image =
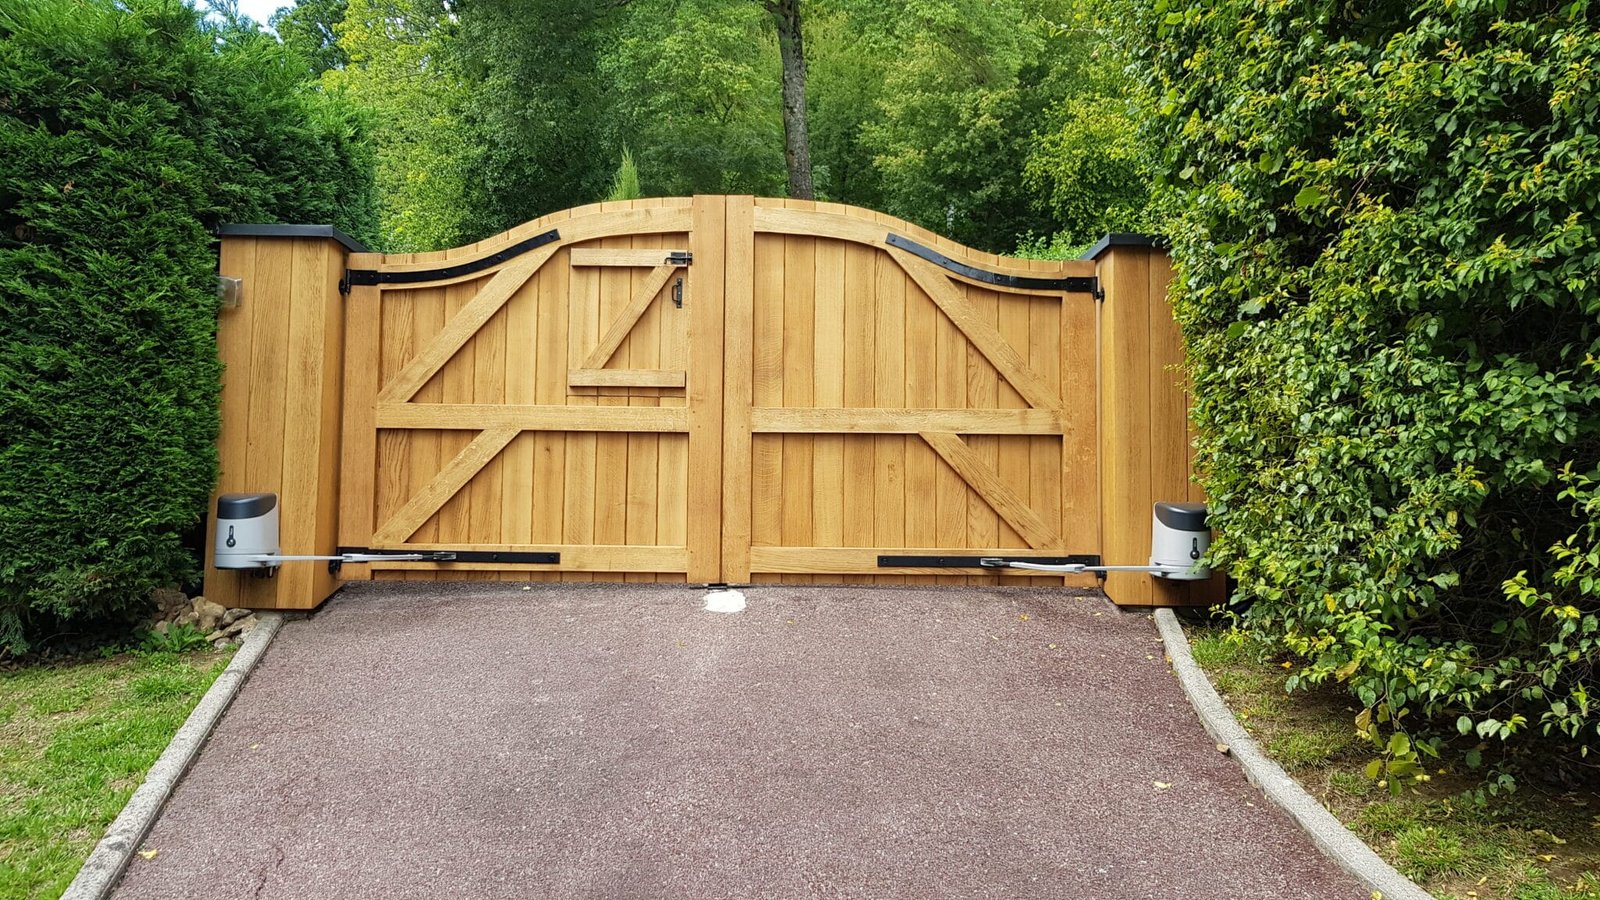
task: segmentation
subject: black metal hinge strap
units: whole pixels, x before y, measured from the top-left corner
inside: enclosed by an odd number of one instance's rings
[[[693,257],[692,252],[676,251],[669,254],[665,260],[665,264],[684,266],[690,266],[693,262]]]
[[[347,291],[349,285],[414,284],[456,278],[485,270],[537,248],[561,240],[559,230],[554,229],[518,242],[486,257],[465,263],[431,269],[410,271],[390,271],[370,269],[348,269],[341,289]]]
[[[890,246],[905,250],[946,270],[978,282],[1016,289],[1074,293],[1093,293],[1098,290],[1099,284],[1098,278],[1093,276],[1078,276],[1054,279],[1009,275],[981,269],[955,261],[934,250],[891,232],[885,240]]]
[[[989,557],[948,555],[926,556],[909,556],[879,555],[878,566],[882,568],[983,568],[982,560]],[[1070,556],[1006,557],[1010,560],[1049,565],[1074,565],[1097,566],[1101,561],[1100,555],[1074,555]]]

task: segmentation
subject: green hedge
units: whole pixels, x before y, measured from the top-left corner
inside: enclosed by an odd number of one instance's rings
[[[195,565],[181,538],[200,518],[215,476],[220,364],[215,351],[215,225],[225,221],[333,222],[359,236],[373,232],[372,161],[360,123],[346,106],[301,85],[306,68],[271,38],[235,24],[209,22],[176,0],[0,0],[0,652],[22,650],[37,638],[138,614],[153,587],[185,577]]]
[[[1600,461],[1600,84],[1600,9],[1586,2],[1516,3],[1452,0],[1365,3],[1131,0],[1153,116],[1147,137],[1163,151],[1161,199],[1180,272],[1175,298],[1192,354],[1202,476],[1215,508],[1215,560],[1237,577],[1245,625],[1310,660],[1293,682],[1347,681],[1373,733],[1457,731],[1495,743],[1545,735],[1581,753],[1600,743],[1595,668],[1600,661],[1600,547],[1595,468]],[[1391,775],[1417,774],[1410,742],[1394,737]]]

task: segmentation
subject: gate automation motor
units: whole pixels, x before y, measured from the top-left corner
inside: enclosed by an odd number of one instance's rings
[[[271,493],[232,493],[219,496],[217,504],[214,562],[216,569],[251,570],[268,575],[284,562],[326,561],[333,572],[344,563],[399,561],[454,561],[458,554],[448,551],[435,551],[410,553],[348,552],[335,555],[282,555],[279,548],[279,511],[276,494]]]
[[[1152,553],[1149,564],[1144,566],[1123,565],[1109,566],[1078,563],[1050,564],[994,557],[981,558],[980,565],[986,568],[1008,568],[1064,574],[1119,572],[1145,572],[1159,578],[1188,581],[1204,580],[1210,577],[1210,568],[1200,563],[1209,546],[1210,535],[1205,504],[1158,502],[1154,507],[1152,522]]]

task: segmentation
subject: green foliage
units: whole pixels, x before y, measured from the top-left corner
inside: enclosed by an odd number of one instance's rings
[[[614,177],[611,189],[605,199],[609,201],[634,200],[643,197],[638,170],[630,150],[624,147],[618,169]]]
[[[493,234],[547,213],[588,203],[606,191],[623,134],[614,110],[621,97],[600,74],[601,57],[611,39],[615,19],[626,11],[621,3],[595,3],[590,0],[476,0],[450,4],[459,19],[458,68],[467,86],[461,100],[462,121],[468,146],[465,206],[473,212],[472,240]]]
[[[334,86],[372,110],[379,139],[385,249],[401,251],[440,249],[488,236],[529,219],[606,195],[625,138],[651,194],[740,193],[781,196],[786,188],[779,54],[771,14],[755,0],[645,0],[596,4],[578,0],[318,0],[283,16],[284,39]],[[1086,245],[1105,231],[1142,228],[1148,181],[1125,98],[1125,56],[1086,0],[925,0],[897,5],[843,0],[804,7],[813,177],[819,198],[886,210],[980,247],[1008,252],[1028,237],[1053,249]],[[348,4],[334,30],[345,64],[329,54],[323,27],[339,4]]]
[[[180,535],[199,521],[216,474],[219,367],[214,341],[216,256],[210,230],[220,222],[330,221],[356,235],[371,235],[374,224],[369,163],[360,122],[346,106],[300,86],[301,67],[277,42],[235,22],[208,26],[193,9],[174,0],[0,0],[0,385],[0,651],[19,651],[38,635],[80,629],[96,619],[134,618],[153,587],[182,579],[194,566]]]
[[[467,202],[474,147],[464,123],[464,106],[471,91],[459,73],[456,18],[443,0],[349,0],[344,19],[335,27],[348,65],[326,71],[321,80],[326,89],[370,110],[377,155],[376,166],[382,239],[374,243],[389,252],[428,250],[460,245],[484,236]]]
[[[312,74],[316,75],[348,65],[349,57],[338,43],[337,26],[345,17],[349,0],[297,0],[294,4],[280,8],[270,19],[270,23],[284,44],[304,60]]]
[[[1600,657],[1600,543],[1595,465],[1600,459],[1600,249],[1596,66],[1600,53],[1600,13],[1584,1],[1556,4],[1430,1],[1343,6],[1306,2],[1135,0],[1129,4],[1152,116],[1145,138],[1163,153],[1161,205],[1181,275],[1174,296],[1190,349],[1199,457],[1218,535],[1211,558],[1237,578],[1245,627],[1309,660],[1291,684],[1343,681],[1366,710],[1375,737],[1387,749],[1393,731],[1457,730],[1497,745],[1543,736],[1583,753],[1600,743],[1594,672]]]
[[[770,17],[760,4],[744,0],[683,0],[631,4],[617,28],[616,42],[601,64],[613,86],[622,130],[637,147],[641,173],[654,192],[667,196],[700,193],[750,193],[782,196],[786,182],[779,88],[780,60]]]
[[[208,647],[205,634],[192,625],[186,624],[173,624],[164,629],[152,629],[145,632],[140,636],[139,649],[144,652],[155,653],[181,653]]]

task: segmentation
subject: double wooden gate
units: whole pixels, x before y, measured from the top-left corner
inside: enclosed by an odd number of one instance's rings
[[[1149,242],[1114,236],[1087,261],[1006,260],[962,247],[895,218],[833,204],[718,196],[609,203],[558,213],[467,248],[416,255],[371,254],[324,226],[233,226],[223,229],[221,273],[241,279],[240,303],[218,319],[224,372],[220,491],[279,492],[284,553],[334,553],[337,549],[454,554],[450,561],[395,561],[342,567],[286,565],[271,580],[208,569],[206,593],[233,606],[308,608],[349,578],[430,579],[1052,583],[975,567],[982,555],[1145,563],[1152,500],[1202,500],[1191,480],[1181,343],[1164,298],[1170,268]],[[1175,604],[1216,600],[1221,583],[1198,587],[1115,573],[1105,585],[1117,602]]]
[[[740,197],[701,197],[603,205],[552,216],[440,259],[352,256],[348,278],[341,546],[386,551],[454,551],[455,562],[373,565],[407,578],[432,571],[558,572],[562,578],[741,582],[826,576],[996,577],[938,557],[1098,555],[1094,265],[1088,262],[1006,263],[861,209]]]

